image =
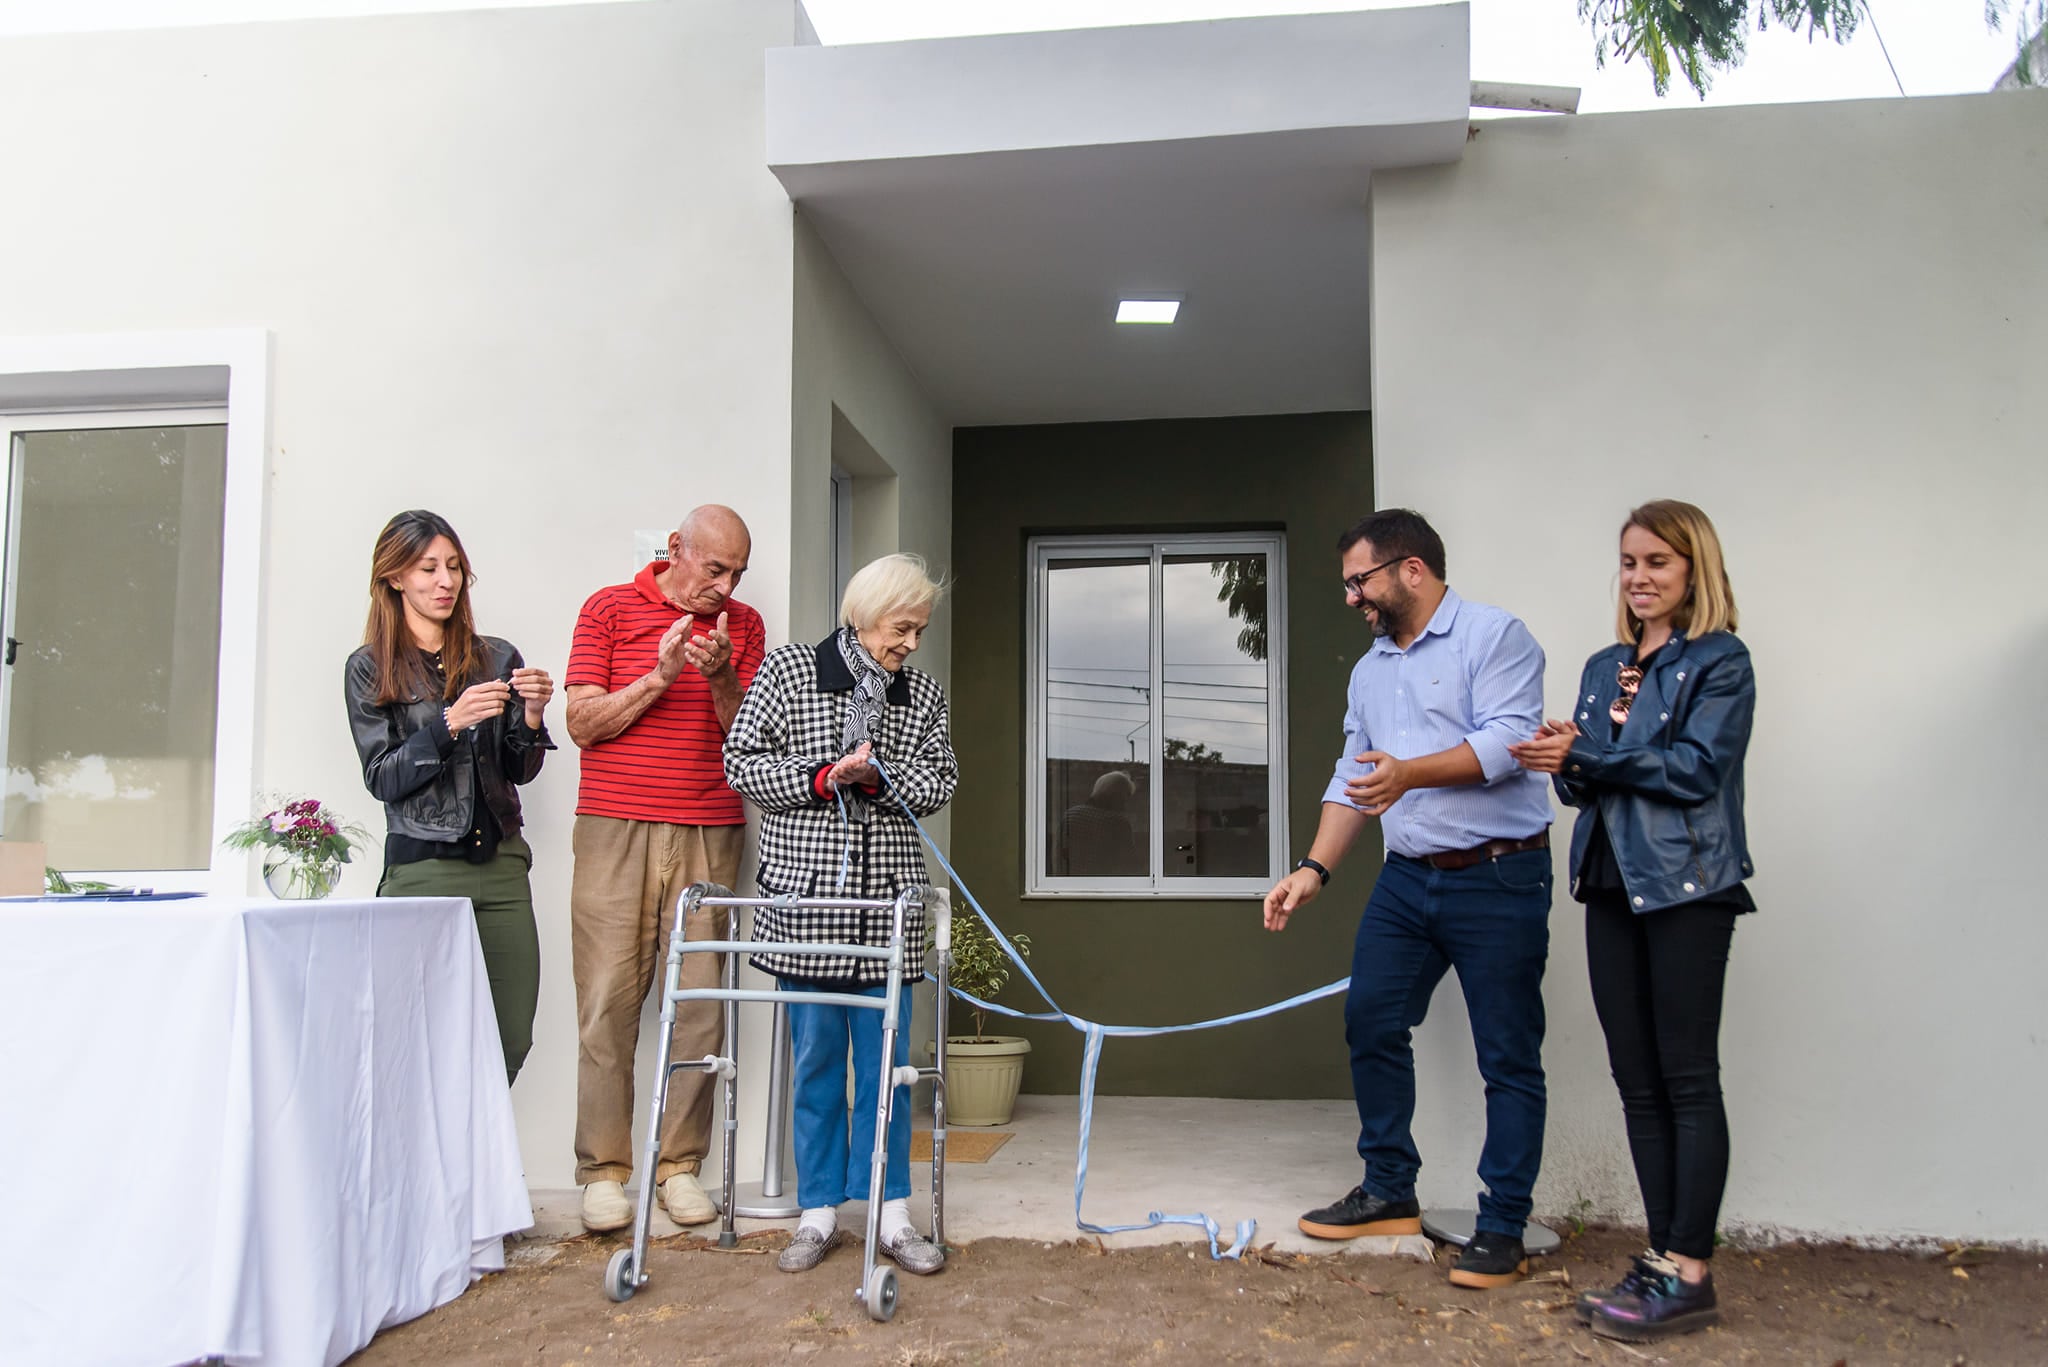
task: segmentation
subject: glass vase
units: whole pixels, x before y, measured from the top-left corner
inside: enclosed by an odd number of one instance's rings
[[[324,898],[330,895],[339,881],[341,870],[339,861],[301,858],[274,846],[265,856],[263,867],[264,882],[272,895],[280,899],[299,900]]]

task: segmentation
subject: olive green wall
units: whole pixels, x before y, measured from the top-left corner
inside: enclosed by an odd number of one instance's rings
[[[1341,737],[1345,681],[1370,639],[1360,619],[1344,607],[1335,543],[1338,534],[1372,509],[1370,419],[1364,412],[1246,418],[957,429],[954,438],[954,571],[953,730],[964,778],[953,806],[953,862],[1000,926],[1032,936],[1031,965],[1066,1010],[1090,1020],[1123,1024],[1176,1024],[1264,1005],[1346,975],[1357,915],[1380,863],[1376,832],[1370,833],[1321,898],[1279,936],[1262,931],[1257,900],[1024,899],[1024,696],[1028,537],[1075,532],[1286,531],[1288,778],[1291,847],[1306,850]],[[1098,1088],[1102,1093],[1276,1098],[1341,1097],[1351,1094],[1339,1003],[1333,999],[1245,1025],[1173,1036],[1105,1042]],[[1082,1038],[1067,1026],[1004,1022],[1002,1029],[1032,1038],[1025,1090],[1068,1094],[1078,1083]],[[1042,1011],[1027,983],[1014,978],[1003,1003]]]

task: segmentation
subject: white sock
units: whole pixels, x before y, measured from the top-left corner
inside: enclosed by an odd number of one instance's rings
[[[883,1247],[893,1246],[905,1232],[915,1233],[908,1214],[907,1199],[894,1199],[883,1202],[880,1220],[879,1236]]]
[[[821,1207],[802,1210],[799,1225],[799,1230],[810,1230],[827,1239],[836,1231],[837,1216],[836,1207]]]

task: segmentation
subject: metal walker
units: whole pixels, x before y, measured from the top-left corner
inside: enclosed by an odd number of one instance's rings
[[[722,1197],[718,1247],[734,1247],[738,1003],[827,1004],[883,1012],[881,1064],[861,1282],[853,1295],[874,1321],[890,1321],[897,1305],[897,1269],[877,1262],[890,1115],[896,1087],[929,1078],[933,1083],[931,1241],[943,1246],[943,1206],[946,1117],[945,1051],[951,955],[948,899],[923,886],[904,889],[894,900],[792,896],[741,898],[717,884],[695,884],[682,893],[667,958],[657,1064],[630,1247],[616,1251],[605,1269],[603,1287],[609,1298],[622,1303],[648,1282],[646,1253],[654,1200],[662,1118],[671,1074],[679,1069],[715,1073],[723,1080]],[[887,992],[880,998],[845,993],[743,989],[736,986],[739,956],[761,950],[800,955],[832,955],[886,961]],[[747,941],[739,937],[739,911],[769,907],[890,911],[891,935],[887,948],[830,943]],[[937,994],[934,1065],[894,1067],[909,916],[922,916],[928,906],[934,911]],[[672,1060],[672,1035],[678,1004],[696,1000],[724,1001],[725,1054],[690,1060]],[[685,990],[680,985],[684,954],[726,953],[722,987]],[[688,915],[701,906],[727,910],[725,940],[687,941]]]

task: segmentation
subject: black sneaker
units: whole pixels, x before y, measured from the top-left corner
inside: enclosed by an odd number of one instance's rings
[[[1594,1334],[1622,1340],[1643,1341],[1702,1329],[1718,1322],[1719,1314],[1711,1274],[1698,1284],[1684,1283],[1675,1265],[1660,1257],[1644,1260],[1645,1275],[1634,1293],[1610,1298],[1596,1308],[1589,1323]]]
[[[1309,1212],[1299,1218],[1298,1225],[1302,1232],[1316,1238],[1341,1240],[1370,1235],[1420,1234],[1421,1230],[1420,1207],[1416,1199],[1389,1201],[1369,1194],[1360,1186],[1354,1188],[1336,1203]]]
[[[1478,1231],[1464,1248],[1449,1273],[1449,1280],[1454,1285],[1484,1289],[1508,1285],[1521,1279],[1528,1272],[1528,1262],[1523,1243],[1520,1239],[1490,1231]]]
[[[1595,1311],[1600,1305],[1617,1298],[1636,1295],[1647,1278],[1657,1275],[1649,1262],[1660,1257],[1653,1251],[1647,1251],[1633,1260],[1629,1269],[1617,1284],[1607,1288],[1590,1289],[1579,1294],[1574,1305],[1575,1313],[1582,1324],[1590,1324]]]

